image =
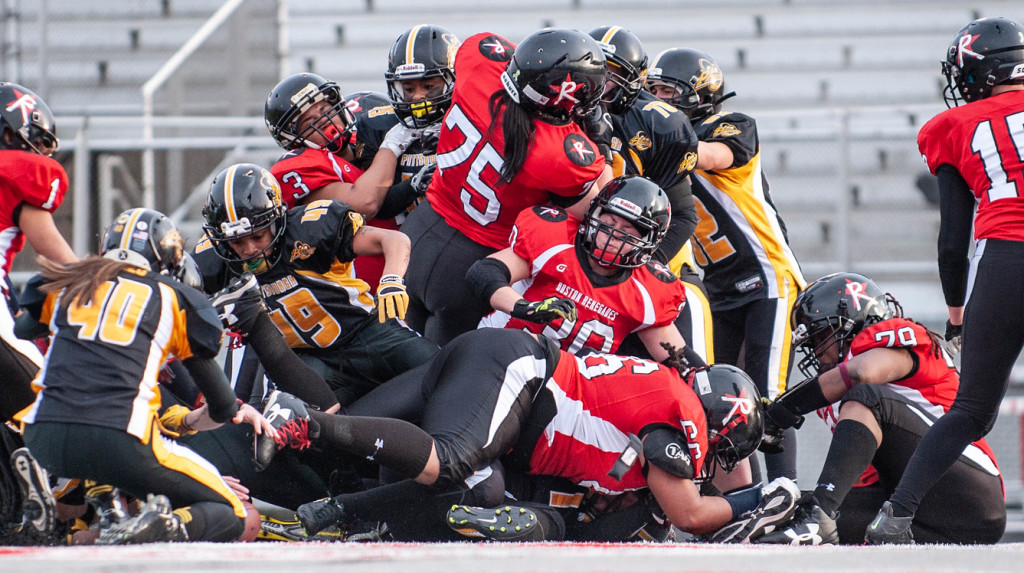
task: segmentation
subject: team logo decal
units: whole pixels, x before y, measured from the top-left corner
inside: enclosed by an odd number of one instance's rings
[[[539,206],[534,208],[535,213],[543,220],[551,222],[560,222],[566,220],[568,216],[565,211],[556,207],[548,206]]]
[[[678,279],[669,268],[663,264],[657,261],[652,261],[647,264],[647,267],[654,276],[661,281],[667,283],[672,283]]]
[[[573,133],[568,135],[564,141],[564,151],[571,162],[580,166],[588,166],[594,163],[597,156],[591,142],[581,135]]]
[[[985,59],[983,55],[973,51],[972,46],[974,42],[981,36],[979,35],[973,36],[966,32],[959,40],[956,49],[957,67],[963,67],[965,55],[979,60]]]
[[[856,310],[860,311],[862,308],[861,301],[864,301],[869,304],[874,298],[866,293],[866,283],[862,282],[857,282],[846,280],[846,286],[845,293],[850,296],[854,304]]]
[[[567,109],[571,109],[580,101],[573,95],[582,85],[572,80],[571,75],[567,73],[566,78],[558,84],[553,84],[549,86],[553,91],[557,89],[557,95],[551,105],[559,105]]]
[[[295,241],[293,249],[290,256],[289,262],[293,262],[297,259],[301,259],[303,260],[307,259],[313,255],[316,249],[313,247],[300,241]]]
[[[722,400],[733,405],[731,409],[722,421],[722,425],[727,425],[731,428],[741,423],[747,423],[749,414],[755,409],[755,405],[754,400],[746,396],[746,390],[742,389],[737,397],[727,394],[722,395]]]
[[[730,137],[739,135],[742,132],[732,124],[728,123],[723,123],[714,130],[712,137],[716,138],[721,137]]]
[[[478,44],[479,49],[482,55],[488,59],[499,62],[506,62],[510,60],[514,51],[514,47],[504,39],[498,36],[493,35],[485,38]]]
[[[642,131],[638,131],[629,142],[629,146],[641,151],[646,151],[652,147],[652,140]]]
[[[684,156],[683,160],[681,161],[677,170],[677,174],[686,172],[687,173],[692,172],[696,167],[698,158],[696,152],[687,152]]]
[[[29,94],[25,94],[14,88],[14,94],[17,96],[15,100],[7,103],[4,109],[9,112],[18,109],[22,117],[22,123],[26,125],[30,123],[34,113],[36,112],[37,104],[35,97]]]
[[[698,63],[700,69],[700,73],[693,83],[696,90],[705,86],[709,87],[711,91],[716,92],[721,89],[724,79],[721,69],[714,63],[705,59],[700,59]]]

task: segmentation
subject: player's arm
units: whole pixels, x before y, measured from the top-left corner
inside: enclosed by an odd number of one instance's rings
[[[940,225],[938,237],[938,264],[941,284],[945,301],[949,309],[950,322],[955,325],[961,324],[966,291],[969,264],[968,255],[971,239],[975,201],[974,196],[965,180],[956,168],[948,164],[944,164],[937,167],[936,174],[938,178],[939,192]]]
[[[716,141],[710,142],[699,141],[698,146],[698,152],[697,169],[709,171],[728,169],[733,165],[734,159],[734,154],[731,148],[724,143]]]
[[[355,254],[361,256],[384,255],[385,263],[383,270],[383,275],[396,275],[400,277],[404,276],[408,266],[411,249],[411,243],[408,236],[398,231],[363,225],[354,234],[352,247]]]
[[[529,262],[515,253],[512,247],[508,247],[502,250],[492,254],[474,264],[467,273],[466,280],[470,287],[481,300],[487,300],[495,310],[511,313],[516,303],[524,298],[511,285],[530,276]]]
[[[50,212],[27,203],[21,203],[16,223],[21,229],[28,241],[38,254],[54,262],[65,264],[77,261],[77,257],[57,228]]]
[[[662,326],[654,326],[638,331],[636,333],[654,361],[662,362],[669,358],[669,353],[661,343],[666,342],[678,349],[682,349],[686,347],[686,342],[673,322]]]
[[[731,521],[733,514],[732,506],[724,498],[715,496],[701,496],[699,491],[693,480],[676,476],[652,464],[648,468],[647,481],[650,489],[669,521],[681,530],[696,534],[708,533]]]

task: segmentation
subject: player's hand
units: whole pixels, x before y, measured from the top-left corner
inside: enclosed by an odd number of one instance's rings
[[[516,302],[511,313],[512,317],[539,324],[546,324],[558,318],[574,322],[577,318],[577,312],[575,302],[570,299],[554,297],[550,297],[541,301],[531,302],[524,299]]]
[[[602,105],[598,104],[591,112],[581,118],[579,122],[580,127],[597,147],[605,159],[610,166],[612,160],[611,153],[611,145],[613,134],[613,130],[610,115],[605,112]]]
[[[232,476],[222,475],[221,477],[231,490],[239,499],[241,501],[246,501],[250,500],[250,493],[248,488],[242,484],[238,478]]]
[[[252,426],[256,436],[265,435],[272,439],[276,438],[277,432],[272,423],[265,418],[263,414],[247,403],[243,403],[238,408],[232,419],[232,424],[247,424]]]
[[[947,351],[952,355],[960,352],[962,344],[962,324],[958,325],[953,325],[950,320],[947,320],[944,338],[947,342]]]
[[[437,166],[436,163],[427,163],[411,178],[411,185],[417,197],[423,197],[429,185]]]
[[[420,137],[422,130],[417,130],[409,128],[404,123],[400,122],[388,131],[380,146],[381,149],[388,149],[392,151],[399,159],[413,141]]]
[[[266,309],[259,286],[253,274],[246,272],[234,279],[223,289],[211,296],[211,303],[217,311],[225,327],[246,335],[256,321],[260,313],[265,313]]]
[[[764,418],[763,437],[758,449],[764,454],[776,454],[784,452],[784,433],[787,428],[800,426],[804,420],[803,416],[795,415],[783,405],[774,403],[766,397],[761,398],[765,414]]]
[[[380,323],[384,323],[389,318],[404,319],[409,302],[408,296],[403,278],[394,274],[389,274],[382,277],[377,288],[377,296],[378,318]]]
[[[438,122],[423,129],[419,139],[424,155],[432,155],[436,154],[439,141],[439,136],[441,129],[441,123]]]

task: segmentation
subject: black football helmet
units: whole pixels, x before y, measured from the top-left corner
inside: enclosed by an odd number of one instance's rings
[[[671,219],[671,207],[666,193],[655,183],[643,177],[633,176],[621,176],[607,183],[593,201],[579,228],[576,239],[589,255],[603,265],[624,268],[635,268],[648,263],[666,233]],[[611,213],[619,216],[631,223],[640,235],[635,235],[616,229],[600,220],[600,216],[605,213]],[[604,232],[610,237],[619,241],[617,249],[608,242],[599,247],[597,241],[599,232]]]
[[[108,226],[103,235],[101,252],[103,257],[127,263],[157,273],[164,274],[177,278],[185,254],[183,238],[171,220],[164,214],[151,209],[135,208],[123,212]]]
[[[732,471],[740,461],[756,451],[763,437],[764,415],[760,395],[754,383],[744,371],[734,366],[725,364],[714,364],[705,369],[699,369],[693,374],[692,387],[702,404],[707,421],[709,450],[708,457],[715,460],[726,471]],[[713,477],[715,467],[706,465],[705,470],[708,477]]]
[[[610,90],[607,85],[602,98],[608,112],[616,115],[624,113],[636,100],[644,86],[647,75],[648,56],[639,38],[628,30],[618,26],[603,26],[590,31],[589,35],[598,42],[604,53],[607,63],[607,80],[616,86]]]
[[[445,28],[433,25],[418,25],[401,34],[392,47],[388,59],[388,66],[385,77],[392,106],[397,116],[410,128],[420,129],[440,121],[450,106],[455,83],[454,58],[460,42],[452,32]],[[402,81],[439,78],[444,84],[431,92],[424,101],[406,101]]]
[[[734,92],[726,93],[724,74],[714,59],[706,53],[687,48],[672,48],[663,51],[655,57],[649,68],[647,79],[648,89],[657,84],[667,85],[675,90],[676,96],[664,100],[681,110],[693,121],[699,121],[719,111],[724,100],[734,96]]]
[[[347,107],[337,84],[313,73],[300,73],[287,77],[276,85],[267,97],[264,113],[265,122],[271,134],[282,148],[290,150],[305,146],[316,149],[324,148],[334,153],[341,153],[348,144],[352,134],[354,119]],[[318,117],[300,125],[300,120],[305,112],[321,101],[330,104]],[[321,146],[307,140],[314,134],[319,134],[327,143]]]
[[[556,28],[547,28],[527,36],[516,48],[513,55],[501,77],[505,89],[514,101],[522,105],[529,111],[549,121],[564,123],[587,114],[599,103],[605,87],[606,61],[601,48],[593,38],[576,30]]]
[[[989,97],[994,86],[1007,83],[1024,83],[1024,26],[1013,20],[998,17],[973,20],[957,32],[947,50],[946,59],[942,63],[942,72],[948,81],[943,93],[943,97],[948,107],[956,107],[961,100],[968,103]]]
[[[282,250],[277,247],[284,234],[286,223],[286,207],[282,204],[280,187],[275,177],[266,169],[250,163],[240,163],[225,168],[213,180],[210,193],[202,212],[205,222],[203,229],[213,244],[218,255],[230,262],[244,262],[247,270],[256,273],[263,272],[275,264]],[[269,227],[273,235],[271,242],[263,251],[245,259],[240,258],[229,245],[229,241],[254,234]]]
[[[821,372],[820,356],[834,345],[838,345],[837,361],[842,361],[848,353],[852,339],[866,327],[901,314],[897,302],[868,277],[854,273],[835,273],[823,277],[812,283],[797,297],[791,313],[792,341],[806,356],[797,364],[801,372],[809,378]]]
[[[50,156],[59,149],[59,141],[56,134],[55,119],[47,104],[35,93],[16,83],[0,82],[0,149],[9,149],[22,150],[46,156]]]

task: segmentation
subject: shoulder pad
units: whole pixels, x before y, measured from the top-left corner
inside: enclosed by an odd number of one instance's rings
[[[532,209],[535,215],[544,221],[553,222],[561,222],[568,219],[568,215],[566,211],[560,208],[552,206],[534,206]]]
[[[688,443],[680,430],[667,427],[657,427],[646,434],[643,440],[644,457],[647,464],[656,466],[672,475],[686,479],[693,479],[695,475],[693,462],[691,458]]]
[[[183,284],[174,279],[157,275],[151,275],[154,279],[169,285],[175,290],[181,307],[185,312],[188,343],[193,356],[200,358],[216,358],[220,351],[223,334],[222,324],[219,316],[207,297],[202,292]]]
[[[649,272],[662,282],[668,283],[672,283],[678,280],[678,277],[665,265],[658,261],[651,261],[646,265]]]

